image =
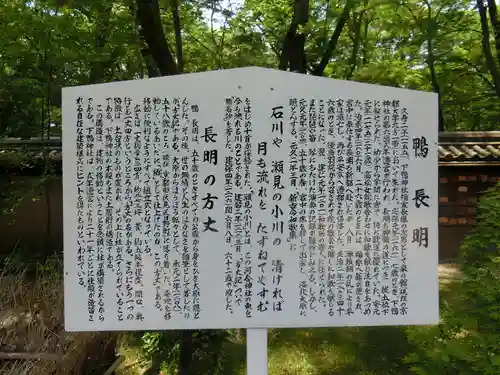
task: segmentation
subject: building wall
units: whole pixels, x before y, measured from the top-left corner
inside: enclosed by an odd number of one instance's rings
[[[469,231],[474,228],[476,220],[476,208],[477,200],[483,191],[494,185],[500,180],[500,167],[440,167],[440,172],[439,191],[440,197],[439,220],[439,228],[440,260],[451,260],[456,259],[462,241]]]
[[[55,251],[60,252],[63,246],[62,191],[62,182],[60,177],[56,177],[44,187],[35,188],[23,198],[13,217],[4,218],[0,219],[0,251],[5,254],[11,252],[15,246],[31,257],[43,256]],[[500,168],[454,167],[440,167],[440,171],[439,248],[439,257],[441,261],[454,260],[457,256],[460,245],[467,232],[473,228],[475,223],[476,203],[480,193],[500,180]],[[24,184],[27,190],[38,182],[38,177],[22,176],[9,177],[17,185]]]
[[[62,180],[60,176],[46,182],[44,186],[39,186],[39,176],[10,176],[10,185],[18,186],[22,194],[22,199],[12,215],[0,217],[0,253],[7,254],[15,248],[23,250],[22,254],[27,254],[33,259],[42,258],[48,254],[62,251],[63,226],[62,209]]]

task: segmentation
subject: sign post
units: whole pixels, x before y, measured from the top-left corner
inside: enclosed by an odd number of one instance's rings
[[[68,88],[63,89],[63,162],[65,302],[65,327],[67,331],[198,329],[247,329],[248,375],[267,374],[267,328],[435,324],[439,319],[438,288],[438,219],[437,98],[436,94],[310,76],[261,68],[245,68]]]
[[[263,328],[255,328],[253,329],[247,329],[246,347],[247,359],[247,375],[268,375],[268,360],[267,329]]]

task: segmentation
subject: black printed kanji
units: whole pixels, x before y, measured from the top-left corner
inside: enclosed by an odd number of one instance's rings
[[[429,207],[429,204],[425,201],[431,197],[425,193],[424,189],[418,189],[415,191],[415,195],[412,199],[415,203],[416,208],[420,208],[421,206],[422,205],[426,207]]]
[[[267,155],[267,142],[259,142],[258,145],[258,150],[257,148],[258,155]]]
[[[214,206],[214,200],[216,200],[219,198],[216,196],[212,196],[210,192],[208,192],[206,197],[202,198],[203,201],[205,201],[205,203],[203,207],[203,209],[207,208],[211,210]]]
[[[216,143],[215,136],[216,138],[217,134],[213,132],[213,126],[208,126],[210,127],[205,128],[205,132],[203,136],[200,137],[205,140],[205,143]]]
[[[216,223],[216,221],[214,220],[209,216],[207,221],[203,223],[205,227],[203,231],[203,232],[210,231],[214,232],[218,232],[218,229],[213,228],[212,225]]]
[[[207,162],[213,164],[213,165],[217,165],[218,157],[218,150],[214,149],[216,150],[205,150],[204,153],[204,157],[203,162]]]
[[[283,106],[276,106],[278,107],[273,107],[272,110],[271,118],[279,119],[283,119]]]
[[[415,157],[419,157],[424,158],[428,155],[428,146],[427,141],[425,137],[421,137],[419,138],[413,138],[413,148],[415,155]]]
[[[428,247],[428,227],[421,227],[413,230],[413,234],[412,243],[417,243],[420,248],[422,246],[426,248]]]

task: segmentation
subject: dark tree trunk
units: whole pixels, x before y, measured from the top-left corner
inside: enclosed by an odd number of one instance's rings
[[[427,44],[428,50],[428,54],[427,61],[430,73],[431,81],[433,90],[438,96],[438,129],[441,133],[441,131],[445,131],[444,122],[443,112],[442,108],[441,87],[437,78],[436,69],[435,69],[433,49],[432,40],[429,34],[428,36]]]
[[[500,97],[500,73],[498,68],[493,57],[490,44],[490,36],[487,15],[483,0],[477,0],[476,2],[478,10],[480,16],[482,33],[482,44],[483,52],[485,56],[487,66],[490,73],[493,79],[493,82],[496,94]]]
[[[368,64],[369,60],[368,55],[368,30],[370,21],[369,17],[365,17],[364,26],[363,48],[362,57],[362,64],[363,66],[367,64]]]
[[[354,74],[357,65],[359,49],[361,42],[361,28],[363,21],[363,12],[358,15],[353,17],[353,24],[354,34],[352,42],[353,42],[353,46],[351,51],[351,55],[349,61],[349,70],[346,76],[346,79],[350,79]]]
[[[289,29],[285,37],[280,58],[279,67],[280,70],[288,70],[302,73],[306,73],[307,67],[305,52],[305,47],[306,35],[298,32],[299,26],[303,26],[308,22],[309,16],[309,0],[295,0],[294,7],[294,15]]]
[[[137,18],[140,24],[141,29],[141,33],[148,46],[152,56],[155,61],[162,76],[178,74],[178,70],[168,44],[166,40],[161,21],[159,9],[158,0],[136,0],[137,10]]]
[[[150,78],[159,77],[160,75],[160,71],[159,73],[158,69],[149,49],[150,48],[144,48],[142,49],[141,50],[141,54],[146,65],[148,76]]]
[[[498,16],[496,1],[494,0],[488,0],[488,8],[494,37],[497,60],[498,65],[500,68],[500,20]]]
[[[181,27],[179,11],[179,4],[178,0],[172,0],[172,8],[173,19],[175,34],[176,45],[177,59],[177,64],[179,73],[183,73],[184,69],[183,57],[182,42],[181,31]]]
[[[427,47],[427,62],[430,74],[431,82],[434,91],[438,96],[438,131],[445,131],[443,112],[442,108],[441,87],[438,80],[436,71],[435,66],[435,59],[433,45],[433,40],[435,36],[435,30],[436,26],[432,17],[432,10],[430,2],[426,0],[427,10],[427,27],[426,31]]]

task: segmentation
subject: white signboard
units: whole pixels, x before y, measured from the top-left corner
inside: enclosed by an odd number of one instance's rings
[[[66,330],[73,331],[244,328],[428,324],[438,323],[438,225],[437,98],[435,94],[315,77],[260,68],[245,68],[170,77],[67,88],[63,89],[63,108],[65,303]]]

